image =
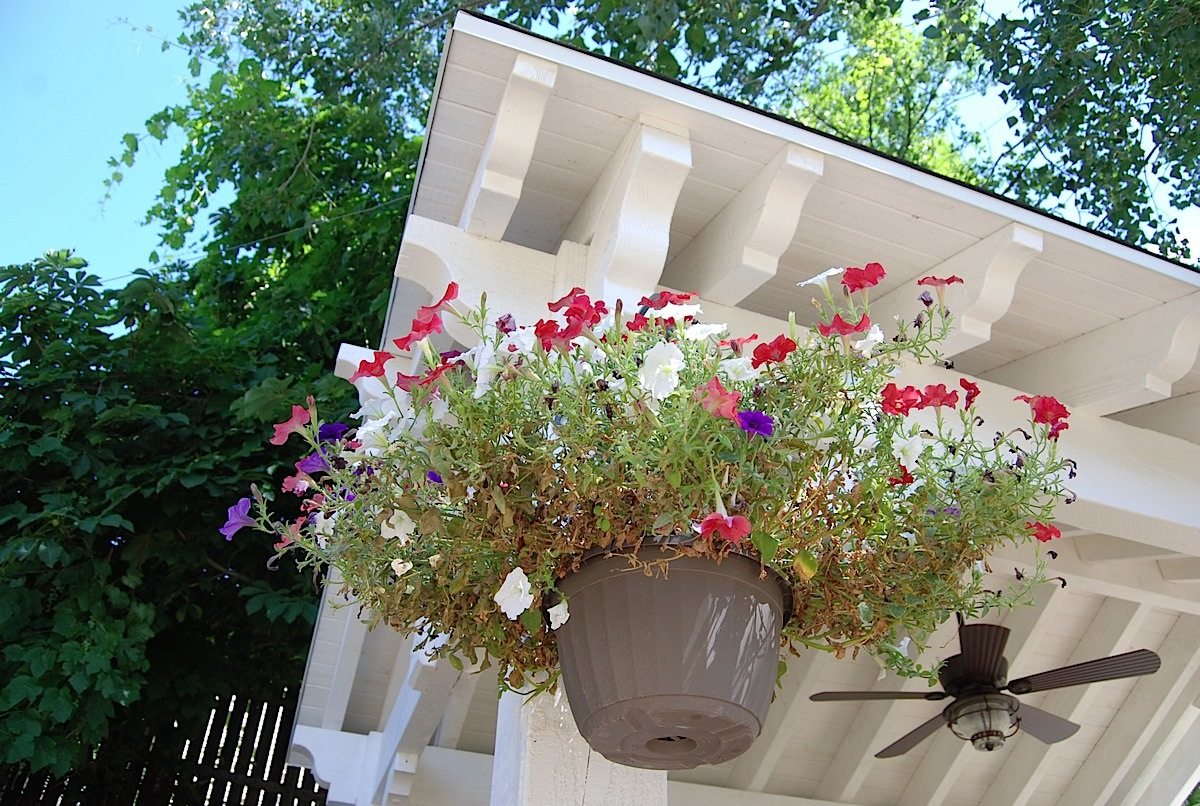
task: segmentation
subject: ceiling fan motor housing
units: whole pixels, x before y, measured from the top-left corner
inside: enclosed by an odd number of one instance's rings
[[[976,750],[993,751],[1003,746],[1006,739],[1017,732],[1020,720],[1016,717],[1019,704],[1015,697],[1001,693],[987,693],[964,696],[956,699],[944,709],[943,715],[951,730],[960,738],[970,741]]]

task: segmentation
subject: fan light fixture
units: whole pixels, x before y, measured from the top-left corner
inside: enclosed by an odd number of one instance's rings
[[[964,697],[947,707],[945,717],[951,730],[960,738],[970,741],[976,750],[991,751],[1003,746],[1006,739],[1017,732],[1019,724],[1017,716],[1018,702],[1013,696],[997,693]]]

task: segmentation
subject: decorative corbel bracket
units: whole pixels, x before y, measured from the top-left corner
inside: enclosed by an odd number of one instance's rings
[[[663,275],[665,284],[698,291],[701,296],[726,305],[735,306],[776,274],[779,260],[791,243],[810,190],[823,175],[823,158],[820,153],[789,143],[762,169],[752,182],[721,210],[669,265]]]
[[[668,249],[671,218],[683,183],[692,166],[691,145],[686,129],[664,121],[651,120],[643,116],[634,122],[621,145],[563,235],[563,240],[589,245],[585,287],[596,296],[606,299],[636,299],[654,288],[662,275]]]
[[[1200,292],[1195,292],[1008,364],[989,373],[989,378],[1011,386],[1055,395],[1074,408],[1101,416],[1170,398],[1175,384],[1190,372],[1200,356]]]
[[[557,79],[557,67],[552,63],[520,53],[516,58],[462,211],[459,226],[469,233],[494,240],[501,239],[519,202],[548,100]]]
[[[1043,238],[1040,232],[1019,224],[1012,223],[962,251],[924,273],[940,277],[955,275],[963,279],[963,283],[949,286],[946,290],[946,303],[954,317],[954,328],[938,351],[948,358],[991,340],[991,326],[1010,309],[1019,276],[1028,263],[1042,253]],[[872,318],[879,323],[889,323],[897,317],[911,319],[919,309],[914,289],[908,283],[879,299],[871,301]]]

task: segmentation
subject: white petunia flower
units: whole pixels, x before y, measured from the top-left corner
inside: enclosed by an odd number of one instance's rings
[[[507,335],[501,345],[501,350],[505,352],[515,352],[522,355],[531,355],[534,351],[534,347],[537,342],[535,331],[531,328],[521,327]],[[516,350],[509,350],[510,346]]]
[[[475,390],[473,395],[474,399],[480,399],[489,391],[495,379],[499,374],[502,368],[501,363],[497,358],[496,352],[489,337],[480,344],[470,350],[467,355],[469,363],[475,372],[476,378]]]
[[[902,464],[908,468],[915,468],[918,460],[924,448],[924,442],[920,435],[915,435],[900,443],[893,445],[893,456]]]
[[[876,323],[869,330],[862,339],[852,342],[853,349],[858,352],[865,358],[870,358],[874,347],[882,343],[885,339],[884,333]]]
[[[674,319],[678,322],[682,322],[686,317],[696,317],[700,315],[701,311],[701,306],[697,304],[682,304],[668,303],[660,309],[649,309],[645,315],[648,319],[663,318],[667,318]]]
[[[413,563],[409,561],[405,561],[400,559],[396,559],[391,562],[391,568],[397,577],[401,577],[408,573],[413,567]]]
[[[392,515],[381,527],[381,534],[384,539],[393,539],[399,541],[400,546],[407,545],[416,527],[415,521],[403,510],[396,510]]]
[[[559,603],[548,609],[548,614],[550,618],[550,625],[551,629],[556,630],[568,621],[569,615],[568,603],[566,599],[562,599]]]
[[[507,617],[511,620],[517,620],[522,613],[529,608],[533,601],[533,596],[528,578],[522,568],[516,566],[507,576],[493,598]]]
[[[910,646],[912,642],[910,636],[906,636],[899,641],[898,649],[901,655],[908,656]]]
[[[841,267],[833,267],[811,278],[797,283],[797,287],[802,287],[812,285],[824,284],[827,279],[841,275],[845,269]]]
[[[721,360],[718,365],[718,371],[722,373],[731,381],[756,381],[762,373],[762,368],[753,368],[751,357],[739,357],[737,358],[729,358]]]
[[[639,383],[644,390],[648,391],[655,400],[665,399],[675,390],[679,383],[678,372],[684,368],[683,354],[676,345],[668,342],[661,342],[648,350],[643,357],[643,363],[638,372]]]
[[[725,333],[728,329],[727,324],[708,324],[696,323],[685,328],[682,335],[686,339],[694,341],[702,341]]]

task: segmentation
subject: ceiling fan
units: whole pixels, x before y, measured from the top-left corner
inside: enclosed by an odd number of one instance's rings
[[[958,737],[971,742],[976,750],[991,751],[999,748],[1020,729],[1047,744],[1062,741],[1073,735],[1081,726],[1046,711],[1021,703],[1013,696],[1114,679],[1151,674],[1160,669],[1160,659],[1154,652],[1143,649],[1054,669],[1009,681],[1003,651],[1011,630],[1004,627],[986,624],[963,625],[960,618],[959,638],[961,653],[948,658],[939,670],[939,679],[945,691],[868,691],[820,692],[810,696],[813,701],[920,699],[936,701],[952,697],[952,702],[938,714],[877,753],[876,758],[890,758],[906,753],[945,724]]]

